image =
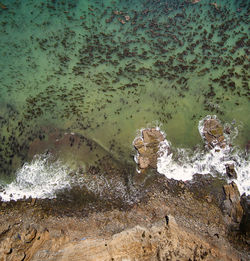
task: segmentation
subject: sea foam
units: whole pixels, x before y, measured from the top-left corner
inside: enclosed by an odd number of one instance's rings
[[[174,152],[170,153],[165,149],[169,142],[164,140],[160,145],[157,167],[157,171],[170,179],[182,180],[184,181],[192,179],[193,175],[197,173],[202,174],[210,174],[217,177],[226,178],[229,182],[233,181],[227,177],[225,164],[234,164],[234,167],[237,173],[237,177],[234,181],[237,185],[241,194],[245,193],[249,196],[250,192],[250,163],[247,155],[241,150],[228,145],[223,149],[216,147],[210,150],[198,148],[194,151],[182,148],[173,149]],[[199,122],[198,128],[201,135],[203,137],[202,131],[204,120],[211,118],[216,118],[216,116],[208,116]],[[229,137],[225,138],[229,140]]]
[[[29,163],[25,163],[22,168],[17,171],[15,180],[8,184],[2,187],[0,194],[0,198],[4,201],[14,200],[21,199],[25,197],[42,198],[55,198],[57,191],[70,187],[71,183],[71,179],[69,173],[70,171],[68,167],[62,164],[59,160],[55,161],[51,161],[51,154],[43,154],[41,155],[36,155],[33,160]]]

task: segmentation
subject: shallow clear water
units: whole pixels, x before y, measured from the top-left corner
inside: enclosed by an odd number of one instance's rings
[[[0,151],[1,179],[8,183],[14,178],[17,169],[28,160],[27,156],[32,142],[48,128],[77,133],[92,140],[118,160],[131,162],[132,142],[139,128],[160,125],[173,146],[181,148],[192,148],[198,144],[203,144],[197,126],[200,120],[209,114],[216,114],[223,123],[234,123],[239,133],[233,144],[243,150],[249,138],[249,47],[248,30],[250,1],[240,1],[220,0],[217,7],[211,4],[215,1],[203,0],[196,4],[185,1],[149,1],[143,0],[117,1],[21,1],[2,1],[9,9],[0,9],[0,44],[1,50],[0,69],[0,132],[1,144]]]

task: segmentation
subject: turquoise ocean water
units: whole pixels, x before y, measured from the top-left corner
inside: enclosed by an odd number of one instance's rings
[[[14,181],[17,175],[24,172],[23,163],[32,161],[37,163],[33,156],[44,152],[52,147],[62,149],[60,161],[64,164],[80,166],[85,169],[103,155],[109,154],[119,162],[132,162],[133,149],[132,142],[139,129],[151,126],[160,126],[173,146],[192,150],[203,144],[198,128],[199,121],[207,115],[217,115],[223,124],[228,124],[233,131],[232,145],[243,153],[249,138],[250,125],[249,88],[249,16],[250,0],[224,0],[218,1],[202,0],[196,4],[186,0],[165,0],[75,1],[71,0],[59,1],[17,1],[1,1],[0,10],[0,138],[0,179],[3,186]],[[66,149],[76,140],[74,135],[81,137],[84,147],[80,153]],[[60,168],[56,162],[56,168],[44,167],[39,173],[50,171],[50,177],[65,172],[65,167]],[[62,140],[63,145],[57,147],[56,143],[66,135],[68,139]],[[59,182],[56,178],[53,182]]]

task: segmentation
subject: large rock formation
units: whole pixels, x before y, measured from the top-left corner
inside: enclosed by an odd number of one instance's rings
[[[83,241],[70,243],[66,246],[56,260],[66,261],[71,260],[93,261],[126,260],[130,261],[135,260],[141,261],[148,260],[214,260],[237,260],[236,256],[227,254],[226,250],[223,246],[217,247],[212,244],[205,241],[199,236],[194,234],[190,231],[186,231],[179,227],[173,218],[171,217],[167,226],[161,224],[153,226],[149,229],[145,227],[137,226],[131,229],[126,230],[113,236],[109,239],[88,239]]]
[[[217,119],[209,119],[204,122],[203,130],[203,134],[205,139],[207,143],[209,148],[213,148],[216,146],[220,147],[221,148],[225,148],[226,145],[223,131],[223,127],[219,122]]]
[[[26,225],[28,226],[24,228],[20,228],[20,223],[16,223],[12,225],[8,225],[7,229],[3,231],[0,230],[0,238],[4,238],[5,234],[9,233],[8,237],[0,242],[0,261],[6,260],[11,261],[26,261],[31,260],[34,254],[45,242],[49,240],[49,233],[47,230],[38,232],[33,226]],[[14,226],[19,226],[19,230],[17,232]]]
[[[212,149],[216,147],[216,152],[220,151],[220,148],[223,149],[227,146],[223,130],[223,126],[221,125],[217,119],[215,119],[211,118],[204,121],[203,129],[202,133],[207,145],[209,149]],[[226,171],[227,176],[231,179],[237,179],[237,173],[235,169],[235,165],[232,162],[231,164],[227,164],[225,165]]]
[[[79,261],[77,260],[85,261],[136,260],[140,261],[149,260],[157,260],[161,261],[168,260],[238,260],[237,256],[230,252],[227,245],[221,244],[216,246],[210,241],[205,239],[200,235],[184,228],[177,224],[174,218],[169,215],[163,220],[149,227],[140,226],[138,225],[134,227],[115,234],[112,236],[104,238],[94,238],[84,237],[79,240],[73,240],[63,233],[51,233],[47,230],[40,232],[33,228],[25,228],[17,234],[13,233],[12,240],[10,237],[3,241],[0,248],[0,260],[17,261],[27,261],[31,260],[36,261],[48,260],[59,261]]]
[[[140,169],[143,170],[149,167],[156,168],[157,166],[157,161],[159,149],[159,146],[160,142],[164,141],[165,139],[164,135],[158,130],[156,128],[153,128],[149,129],[144,129],[142,132],[142,137],[135,139],[133,143],[138,152],[138,164]]]
[[[35,203],[30,200],[16,202],[0,203],[0,261],[17,261],[78,260],[85,261],[96,260],[108,261],[133,260],[143,261],[148,260],[156,261],[175,260],[248,260],[246,252],[235,249],[227,238],[228,229],[229,225],[225,223],[225,219],[219,207],[214,202],[215,197],[208,201],[206,195],[210,195],[208,190],[203,194],[198,193],[196,198],[194,190],[189,190],[185,182],[167,181],[164,177],[159,175],[156,180],[150,180],[150,185],[152,189],[145,198],[125,209],[112,208],[105,210],[90,212],[86,215],[79,215],[78,209],[81,213],[85,209],[80,205],[76,207],[65,205],[60,201],[61,208],[66,209],[66,215],[58,215],[56,200],[46,201],[36,199]],[[234,195],[231,191],[232,187],[225,187],[227,198],[232,202],[238,202],[238,194]]]
[[[241,222],[243,214],[243,209],[240,202],[240,194],[236,184],[233,182],[229,183],[231,184],[225,185],[223,186],[224,190],[226,199],[224,200],[223,209],[225,214],[229,216],[232,221],[239,224]]]

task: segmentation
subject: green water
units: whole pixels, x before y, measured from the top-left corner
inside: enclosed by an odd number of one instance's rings
[[[218,7],[211,5],[214,1],[202,0],[195,5],[182,0],[168,1],[133,0],[129,1],[15,1],[0,1],[9,8],[0,10],[0,47],[1,53],[0,66],[0,140],[0,161],[2,173],[8,173],[26,160],[29,147],[33,140],[43,133],[43,129],[48,127],[80,134],[94,141],[118,160],[131,161],[133,139],[140,128],[158,125],[167,133],[168,140],[176,147],[192,147],[202,142],[197,127],[199,121],[208,114],[216,114],[222,122],[234,122],[239,131],[235,144],[243,149],[249,138],[250,123],[249,94],[249,11],[250,1],[236,1],[224,0],[218,1]],[[129,16],[126,22],[125,15]]]

